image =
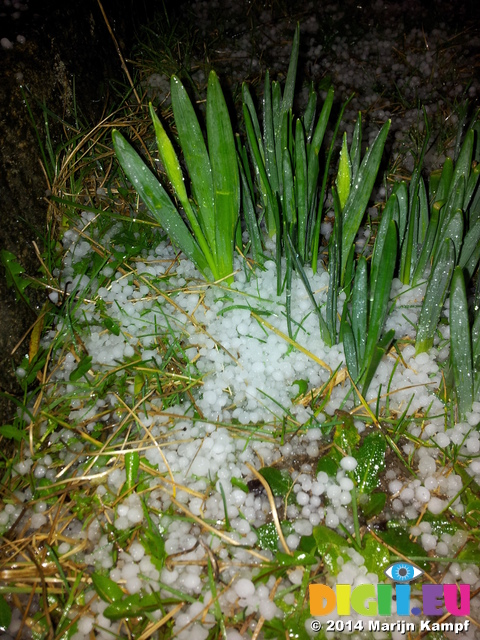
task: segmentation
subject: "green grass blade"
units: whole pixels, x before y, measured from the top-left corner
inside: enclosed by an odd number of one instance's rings
[[[255,262],[262,265],[264,261],[262,246],[262,238],[255,210],[254,199],[254,189],[250,173],[246,151],[244,147],[239,150],[239,168],[242,187],[241,191],[242,209],[251,245],[251,253]]]
[[[249,111],[252,121],[253,126],[258,144],[261,145],[262,141],[261,131],[256,111],[250,91],[247,84],[243,82],[242,89],[242,94],[243,104],[245,104]]]
[[[444,238],[449,238],[453,243],[455,248],[455,252],[456,262],[458,262],[462,246],[463,238],[464,225],[463,214],[462,210],[457,210],[451,218],[445,230],[444,234]]]
[[[441,202],[446,201],[449,192],[452,179],[453,175],[453,162],[451,158],[447,157],[445,160],[442,170],[439,183],[434,195],[434,202]]]
[[[310,143],[312,138],[314,128],[317,100],[318,96],[316,91],[315,91],[313,82],[311,82],[309,90],[309,96],[306,109],[303,117],[303,121],[306,137],[307,142]]]
[[[431,258],[433,248],[438,227],[440,203],[434,203],[432,209],[428,228],[419,258],[412,277],[412,282],[413,286],[416,286],[421,278],[422,278],[427,264]]]
[[[317,187],[317,180],[319,172],[319,153],[324,137],[333,104],[334,92],[332,86],[328,91],[327,96],[324,103],[310,144],[308,148],[307,160],[308,166],[308,207],[310,213],[315,203],[315,191]]]
[[[164,229],[173,241],[194,263],[207,278],[216,277],[209,266],[206,258],[166,192],[157,179],[151,172],[140,157],[131,146],[117,130],[113,130],[112,134],[115,153],[124,171],[154,218]]]
[[[466,181],[470,173],[472,162],[473,150],[475,139],[475,133],[473,129],[470,129],[465,136],[453,173],[452,180],[452,187],[456,186],[460,179],[464,178]],[[462,202],[459,208],[463,207],[463,200]]]
[[[287,226],[291,238],[292,236],[292,229],[296,228],[296,209],[294,183],[293,171],[290,156],[288,149],[283,149],[283,177],[282,181],[283,185],[283,208],[284,222]]]
[[[462,210],[467,211],[471,204],[473,195],[476,191],[478,184],[480,176],[480,166],[478,163],[473,169],[470,174],[467,181],[464,199]]]
[[[213,255],[217,255],[216,242],[216,233],[213,182],[210,160],[200,126],[191,102],[183,85],[176,76],[172,76],[171,83],[172,106],[180,143],[191,184],[193,194],[198,206],[199,221]]]
[[[480,217],[467,233],[462,244],[462,247],[458,264],[460,266],[468,271],[469,278],[472,278],[479,260],[480,238]]]
[[[418,201],[415,205],[414,209],[410,214],[407,225],[406,234],[401,250],[399,277],[403,284],[409,284],[413,266],[412,265],[413,260],[416,253],[416,244],[415,240],[418,223]]]
[[[457,267],[453,273],[450,298],[450,312],[449,316],[450,328],[451,357],[455,387],[457,400],[458,412],[462,419],[466,413],[472,409],[473,397],[473,374],[471,340],[468,313],[468,304],[466,294],[465,283],[461,267]]]
[[[213,182],[215,207],[216,247],[215,257],[220,278],[232,274],[233,270],[234,235],[239,215],[240,205],[240,185],[235,142],[229,114],[216,72],[210,71],[207,93],[207,135]],[[233,276],[228,280],[233,282]]]
[[[269,74],[267,70],[265,77],[263,104],[263,117],[264,139],[264,153],[266,170],[273,193],[279,193],[279,183],[278,172],[275,149],[275,138],[274,119],[272,99],[272,91],[269,78]],[[273,228],[274,220],[267,220],[269,230]]]
[[[355,341],[358,362],[363,363],[365,355],[368,313],[368,279],[367,262],[364,256],[361,255],[357,263],[352,293],[352,329]]]
[[[284,112],[292,110],[295,88],[299,51],[300,26],[298,22],[297,24],[293,40],[292,48],[283,97],[282,104],[282,111]]]
[[[405,182],[397,183],[392,192],[396,195],[398,202],[398,210],[393,217],[397,224],[400,245],[402,246],[404,241],[405,233],[407,227],[408,213],[408,190]]]
[[[382,157],[386,139],[390,125],[390,120],[383,125],[372,146],[367,152],[362,162],[355,180],[353,184],[343,212],[343,229],[341,266],[342,280],[343,281],[347,258],[364,214],[374,185]]]
[[[450,282],[455,264],[455,251],[453,243],[450,239],[446,239],[442,245],[429,278],[426,291],[421,310],[418,325],[416,340],[416,354],[428,351],[433,345],[434,334],[438,323]]]
[[[417,242],[420,246],[424,242],[428,227],[429,223],[429,214],[428,199],[424,180],[420,177],[419,188],[419,221],[417,237]]]
[[[380,339],[388,309],[388,305],[395,268],[397,252],[397,231],[395,222],[392,220],[389,225],[385,239],[381,260],[382,267],[379,271],[375,287],[373,303],[369,319],[368,332],[365,349],[365,355],[364,364],[367,368],[373,357],[375,347]]]
[[[308,214],[307,189],[307,162],[305,137],[303,125],[300,119],[297,118],[295,132],[295,189],[297,209],[297,248],[303,262],[307,260],[306,249]]]
[[[350,151],[350,157],[352,168],[352,180],[354,180],[360,167],[361,155],[362,131],[362,123],[361,112],[359,112],[357,120],[355,124]]]
[[[326,322],[331,339],[333,345],[337,340],[337,313],[338,291],[340,272],[341,229],[341,223],[342,225],[340,206],[335,188],[333,186],[332,191],[334,206],[335,218],[333,230],[329,240],[328,254],[329,258],[328,265],[329,283],[327,296],[326,315]]]
[[[343,345],[347,368],[351,377],[355,384],[358,382],[359,372],[359,367],[356,350],[355,341],[352,329],[348,321],[344,321],[342,329]]]
[[[395,219],[398,209],[398,199],[396,193],[392,193],[388,200],[382,215],[382,218],[378,229],[373,251],[370,270],[369,301],[369,313],[370,315],[374,305],[375,295],[379,274],[383,268],[382,261],[385,243],[390,226],[390,222]]]

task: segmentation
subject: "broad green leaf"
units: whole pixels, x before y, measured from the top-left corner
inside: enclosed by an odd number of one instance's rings
[[[126,597],[122,600],[118,600],[109,605],[104,611],[103,614],[106,618],[113,621],[125,618],[137,617],[145,615],[149,612],[156,611],[162,607],[162,602],[159,593],[146,594],[146,595],[136,593]]]
[[[473,369],[471,339],[468,310],[468,304],[462,268],[457,266],[453,273],[450,297],[450,312],[449,316],[450,328],[451,357],[459,416],[464,417],[466,413],[472,409],[473,397]]]
[[[347,541],[334,531],[324,525],[320,525],[313,528],[313,535],[317,544],[318,553],[327,568],[332,575],[337,575],[342,565],[338,562],[340,558],[347,561],[348,557],[346,553]]]
[[[390,554],[386,546],[382,544],[375,538],[371,534],[367,533],[363,538],[362,542],[363,548],[362,554],[364,558],[364,563],[369,573],[375,573],[382,582],[385,576],[384,572],[391,563]]]
[[[357,486],[357,490],[361,493],[369,493],[378,487],[379,481],[379,474],[384,470],[385,466],[386,443],[384,438],[381,433],[375,432],[366,436],[355,456],[358,464],[354,471],[354,475]]]
[[[258,543],[261,549],[268,549],[274,553],[278,553],[278,544],[279,538],[275,523],[271,522],[265,524],[261,526],[256,529],[256,534],[258,539]]]
[[[416,354],[428,351],[433,345],[433,337],[440,317],[446,294],[449,288],[452,275],[455,264],[455,252],[453,242],[447,238],[441,247],[440,251],[429,278],[425,295],[422,306],[418,323],[416,342]]]
[[[235,142],[230,117],[216,72],[211,71],[209,76],[207,94],[207,137],[212,173],[215,211],[214,218],[214,223],[216,230],[216,249],[214,253],[218,271],[219,277],[229,276],[228,282],[233,282],[233,263],[234,237],[240,209],[240,183]]]
[[[478,543],[476,540],[469,540],[455,558],[461,563],[472,564],[476,566],[480,565],[480,551]],[[479,520],[477,520],[476,525],[472,528],[478,528]]]
[[[358,432],[354,424],[352,416],[345,411],[337,410],[336,412],[336,416],[341,422],[336,425],[333,441],[336,446],[347,455],[352,455],[360,439]]]
[[[207,260],[165,190],[140,157],[118,131],[114,129],[112,133],[114,147],[116,155],[124,171],[152,215],[163,228],[173,241],[209,280],[213,274]]]
[[[366,502],[362,502],[361,507],[364,516],[367,520],[375,516],[380,514],[383,510],[385,506],[388,494],[381,492],[371,494]]]
[[[182,83],[176,76],[172,76],[171,85],[172,107],[180,144],[191,183],[193,194],[198,205],[200,224],[212,254],[216,255],[215,209],[211,159],[207,150],[201,128],[189,97]]]
[[[94,571],[91,576],[94,588],[97,594],[104,602],[112,603],[123,600],[124,593],[117,583],[108,577]]]
[[[317,563],[317,561],[313,555],[300,550],[295,550],[292,555],[279,551],[276,554],[275,560],[283,567],[300,566],[309,566]]]
[[[83,356],[76,368],[70,373],[69,377],[69,381],[72,382],[78,381],[81,378],[90,370],[92,361],[92,356]]]
[[[383,153],[387,135],[390,127],[390,121],[386,121],[376,138],[372,146],[367,152],[362,162],[351,188],[343,213],[343,230],[341,267],[342,281],[344,276],[347,259],[362,219],[365,213],[377,175]]]
[[[423,560],[418,560],[419,557],[426,556],[426,554],[421,544],[414,542],[410,539],[410,534],[408,529],[403,526],[395,526],[395,528],[389,529],[386,531],[378,531],[377,534],[384,542],[391,546],[393,550],[398,552],[403,557],[416,557],[415,563],[425,571],[429,567],[430,561],[427,557]]]
[[[338,461],[329,456],[325,456],[320,458],[317,464],[316,470],[316,474],[323,471],[330,477],[335,477],[337,473],[339,466]]]
[[[272,467],[265,467],[259,470],[259,472],[266,480],[274,496],[285,497],[290,490],[293,482],[289,474],[286,470],[282,470]]]

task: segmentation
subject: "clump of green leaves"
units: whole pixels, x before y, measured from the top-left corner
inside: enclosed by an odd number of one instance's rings
[[[230,284],[233,280],[234,237],[239,216],[240,200],[239,176],[234,138],[229,114],[217,75],[212,70],[208,83],[206,113],[207,145],[193,106],[184,87],[178,78],[173,76],[171,80],[172,104],[179,144],[182,150],[188,177],[186,185],[179,160],[172,143],[150,104],[150,114],[154,124],[159,154],[174,194],[180,203],[180,207],[176,206],[163,186],[132,147],[117,130],[113,130],[113,139],[116,155],[127,176],[153,216],[165,230],[173,241],[197,267],[208,280],[226,279]]]

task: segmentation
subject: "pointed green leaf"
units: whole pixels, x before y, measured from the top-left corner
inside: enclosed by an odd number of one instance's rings
[[[473,367],[470,329],[469,324],[468,305],[462,267],[456,267],[453,273],[450,298],[450,312],[449,316],[450,328],[451,357],[459,415],[463,418],[467,412],[472,410],[473,396]]]
[[[428,351],[433,345],[434,334],[438,323],[450,282],[455,264],[455,251],[453,243],[450,239],[446,239],[442,246],[429,278],[425,295],[422,306],[418,323],[416,342],[416,354]]]
[[[208,279],[212,277],[207,260],[165,190],[140,157],[118,131],[114,129],[112,133],[115,152],[120,164],[139,195],[152,215],[163,228],[173,241],[187,256]]]
[[[207,134],[213,181],[215,212],[214,222],[216,229],[216,250],[215,254],[219,277],[230,276],[233,272],[234,237],[240,209],[240,183],[235,142],[230,117],[216,72],[210,71],[207,93]],[[233,283],[233,275],[227,280]]]
[[[386,139],[390,125],[390,121],[387,121],[383,126],[372,146],[367,152],[362,162],[357,175],[351,187],[350,193],[343,212],[343,231],[341,267],[342,281],[343,282],[347,259],[362,219],[365,213],[377,175],[383,153]]]
[[[215,239],[216,238],[214,197],[212,173],[209,156],[198,120],[189,97],[183,85],[176,76],[172,76],[171,83],[172,106],[180,143],[191,184],[194,197],[198,204],[199,211],[200,225],[204,233],[213,256],[217,255]]]

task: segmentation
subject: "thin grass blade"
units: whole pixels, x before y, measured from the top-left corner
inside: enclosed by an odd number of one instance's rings
[[[397,230],[395,222],[392,220],[389,224],[385,239],[381,260],[382,267],[379,271],[377,277],[374,294],[373,304],[369,314],[368,333],[365,348],[365,357],[364,361],[367,368],[373,357],[375,348],[380,339],[388,309],[388,305],[395,268],[397,253]]]
[[[466,413],[472,409],[473,397],[473,367],[471,341],[468,312],[468,305],[462,267],[456,267],[453,274],[450,298],[450,312],[449,316],[450,328],[451,356],[458,410],[460,417],[465,417]]]
[[[367,332],[368,310],[368,277],[367,262],[364,256],[361,255],[357,263],[352,295],[352,329],[355,341],[357,356],[359,364],[364,363]]]
[[[298,22],[297,24],[293,40],[288,71],[286,79],[282,104],[282,111],[284,112],[292,110],[295,88],[299,51],[300,27]]]
[[[307,236],[308,213],[307,190],[307,162],[305,137],[303,125],[300,119],[297,119],[295,133],[295,189],[297,212],[297,239],[296,243],[297,249],[302,261],[305,262],[307,258],[306,244]]]

